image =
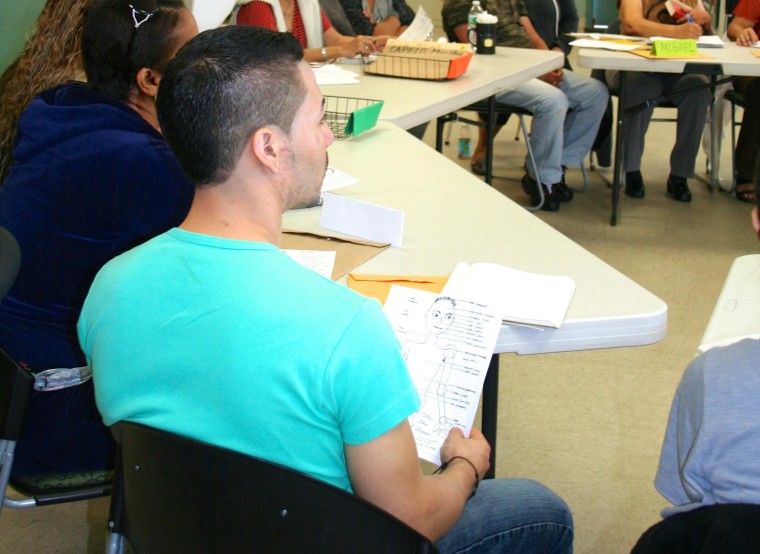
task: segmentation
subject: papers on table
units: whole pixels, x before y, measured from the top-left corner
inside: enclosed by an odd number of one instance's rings
[[[646,37],[617,34],[603,33],[591,33],[575,32],[573,33],[567,33],[567,35],[577,39],[585,39],[611,41],[626,41],[636,43],[646,43]]]
[[[312,68],[318,86],[338,85],[359,84],[358,75],[352,71],[346,70],[334,64],[325,64]]]
[[[556,276],[531,273],[494,263],[477,263],[471,265],[461,261],[455,268],[441,293],[452,297],[487,302],[501,315],[503,321],[518,323],[559,328],[563,322],[575,291],[575,283],[571,278],[564,276]]]
[[[328,279],[332,279],[332,275],[336,257],[336,251],[299,250],[283,250],[289,257],[301,265],[312,270]]]
[[[476,413],[483,384],[501,325],[501,319],[485,304],[442,297],[435,293],[393,285],[383,308],[402,346],[402,352],[421,401],[421,408],[409,418],[420,458],[440,465],[440,449],[452,427],[462,427],[465,437],[469,435]]]
[[[592,48],[623,51],[630,51],[652,43],[652,41],[659,40],[676,40],[668,37],[641,37],[624,35],[597,33],[569,33],[569,35],[577,39],[569,43],[571,45],[586,48]],[[704,35],[696,39],[697,46],[707,48],[722,48],[724,44],[720,37],[716,35]]]
[[[321,189],[322,193],[358,183],[358,179],[350,175],[332,167],[328,166],[325,175]]]
[[[598,40],[581,38],[570,42],[570,46],[576,46],[582,48],[590,48],[603,49],[617,51],[630,51],[642,47],[641,43],[632,44],[617,42],[609,40]]]
[[[319,225],[325,228],[379,243],[390,244],[394,246],[402,246],[402,241],[404,222],[404,212],[402,211],[326,192],[323,197],[322,210]]]
[[[720,37],[716,35],[704,35],[694,40],[696,40],[697,47],[714,48],[723,48],[724,44]],[[650,42],[659,41],[666,41],[679,40],[668,37],[664,37],[654,36],[649,39]]]

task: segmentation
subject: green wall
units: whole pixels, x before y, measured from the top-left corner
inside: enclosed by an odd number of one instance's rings
[[[6,69],[16,58],[22,52],[26,39],[43,7],[46,0],[0,0],[0,49],[0,73]]]

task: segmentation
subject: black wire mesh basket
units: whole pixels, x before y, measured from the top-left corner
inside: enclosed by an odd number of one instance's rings
[[[353,125],[350,125],[352,114],[364,108],[381,104],[380,100],[334,96],[324,96],[325,100],[325,109],[324,120],[331,130],[335,138],[339,140],[357,134]]]

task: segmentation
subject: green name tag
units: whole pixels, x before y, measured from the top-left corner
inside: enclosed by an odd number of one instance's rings
[[[352,135],[356,136],[372,128],[376,125],[381,109],[384,103],[381,101],[359,109],[351,113],[347,122],[345,131],[347,135]]]
[[[652,44],[652,54],[656,56],[670,57],[696,55],[698,53],[696,41],[693,39],[677,39],[673,40],[655,40]]]

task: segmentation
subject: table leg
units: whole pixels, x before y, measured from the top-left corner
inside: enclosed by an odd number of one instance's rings
[[[481,421],[482,432],[489,443],[491,447],[490,462],[490,468],[483,478],[494,478],[495,473],[496,455],[497,424],[498,408],[498,399],[499,359],[499,354],[493,354],[488,368],[484,383],[482,398],[482,423]]]
[[[495,107],[496,103],[495,96],[488,97],[487,136],[487,149],[485,157],[486,174],[485,175],[485,182],[490,185],[492,184],[493,174],[493,156],[494,132],[496,121]]]
[[[720,187],[719,178],[719,160],[720,146],[722,125],[718,125],[715,119],[718,108],[718,102],[723,100],[718,100],[715,95],[716,87],[716,78],[713,74],[711,77],[711,91],[710,116],[711,123],[710,128],[711,132],[710,153],[710,183],[709,187],[711,192]]]
[[[624,135],[623,131],[625,111],[626,83],[626,71],[620,71],[618,103],[616,123],[615,149],[614,156],[613,172],[611,218],[610,222],[612,226],[616,226],[618,218],[620,194],[620,189],[623,182],[623,151]]]

